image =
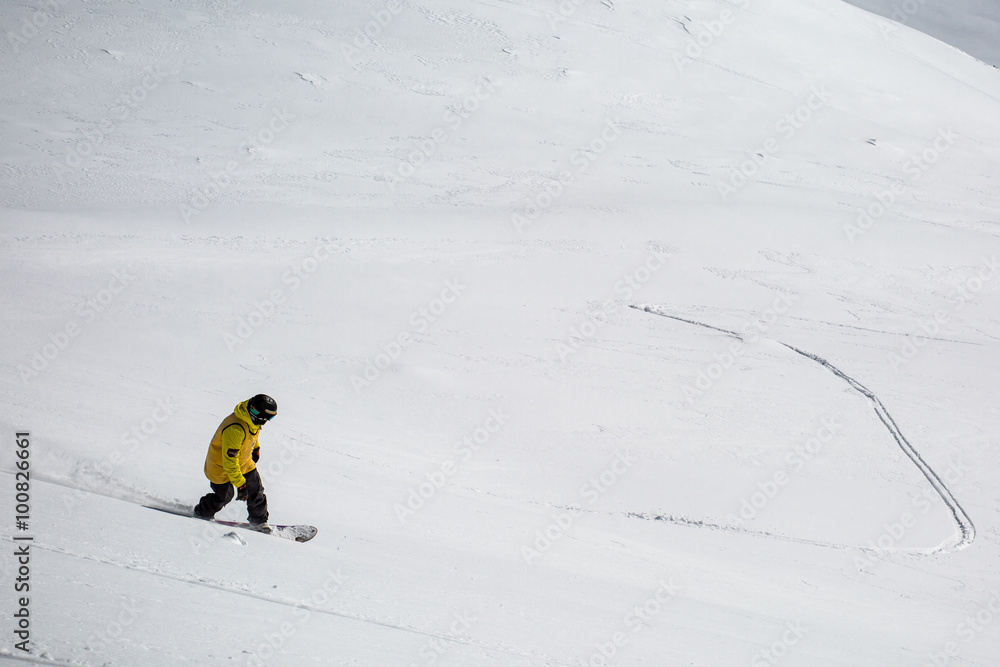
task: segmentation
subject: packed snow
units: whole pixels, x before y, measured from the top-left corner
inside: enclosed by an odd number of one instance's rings
[[[3,3],[0,207],[3,391],[0,514],[7,555],[0,560],[1,662],[63,665],[684,666],[996,666],[1000,658],[1000,476],[996,379],[1000,373],[1000,72],[963,43],[973,4],[953,6],[944,41],[837,0],[470,2],[447,0],[47,2]],[[319,535],[304,544],[148,509],[192,507],[209,488],[202,471],[210,436],[238,402],[263,391],[278,400],[278,416],[263,428],[260,467],[274,524],[314,524]],[[246,505],[233,501],[218,518],[245,521]]]

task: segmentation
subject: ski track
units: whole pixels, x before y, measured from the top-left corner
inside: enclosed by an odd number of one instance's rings
[[[971,545],[976,535],[975,527],[971,519],[938,474],[926,462],[916,449],[903,434],[881,400],[869,389],[822,357],[800,349],[790,344],[775,340],[780,345],[819,364],[844,381],[869,401],[877,415],[904,453],[922,473],[949,509],[958,527],[961,538],[951,546],[946,544],[930,550],[909,551],[913,553],[930,554],[945,551],[960,551]],[[701,322],[666,313],[657,306],[632,304],[631,308],[644,312],[718,332],[745,342],[739,333]],[[657,520],[666,520],[677,523],[673,517],[645,517]],[[726,527],[706,524],[704,526],[719,529],[731,529]],[[781,539],[791,539],[795,541],[805,541],[782,536]],[[757,533],[738,528],[740,532]],[[778,537],[763,532],[767,537]],[[681,523],[692,523],[686,519]]]

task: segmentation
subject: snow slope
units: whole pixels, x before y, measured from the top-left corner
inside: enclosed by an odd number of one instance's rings
[[[1,11],[8,49],[2,62],[2,314],[4,537],[31,535],[31,654],[0,643],[0,659],[70,665],[927,665],[995,665],[1000,652],[995,379],[998,361],[1000,78],[996,69],[912,29],[884,36],[881,19],[837,0],[594,3],[452,2],[153,2],[124,6],[67,1],[45,8],[13,1]],[[192,505],[208,487],[200,471],[209,436],[238,401],[260,391],[277,398],[280,416],[264,429],[261,466],[274,522],[314,523],[320,535],[303,546],[152,511],[142,504]],[[15,529],[15,431],[31,431],[31,529]],[[16,561],[2,558],[0,613],[12,619]]]

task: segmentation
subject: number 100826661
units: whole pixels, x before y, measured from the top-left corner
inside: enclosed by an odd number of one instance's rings
[[[16,436],[15,487],[15,505],[17,528],[23,531],[28,529],[28,522],[30,518],[30,432],[17,432]]]

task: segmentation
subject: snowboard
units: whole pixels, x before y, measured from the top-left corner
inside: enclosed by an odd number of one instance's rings
[[[319,530],[315,527],[308,525],[282,525],[270,524],[271,532],[265,533],[252,527],[248,522],[241,522],[212,519],[211,523],[248,530],[298,542],[306,542],[315,537]],[[169,508],[146,505],[144,507],[179,516],[204,520],[194,516],[193,511],[189,508]]]
[[[316,535],[318,531],[316,527],[308,525],[280,525],[270,524],[271,532],[265,533],[253,527],[248,522],[239,522],[224,520],[212,520],[216,524],[245,529],[299,542],[306,542],[312,539]]]

